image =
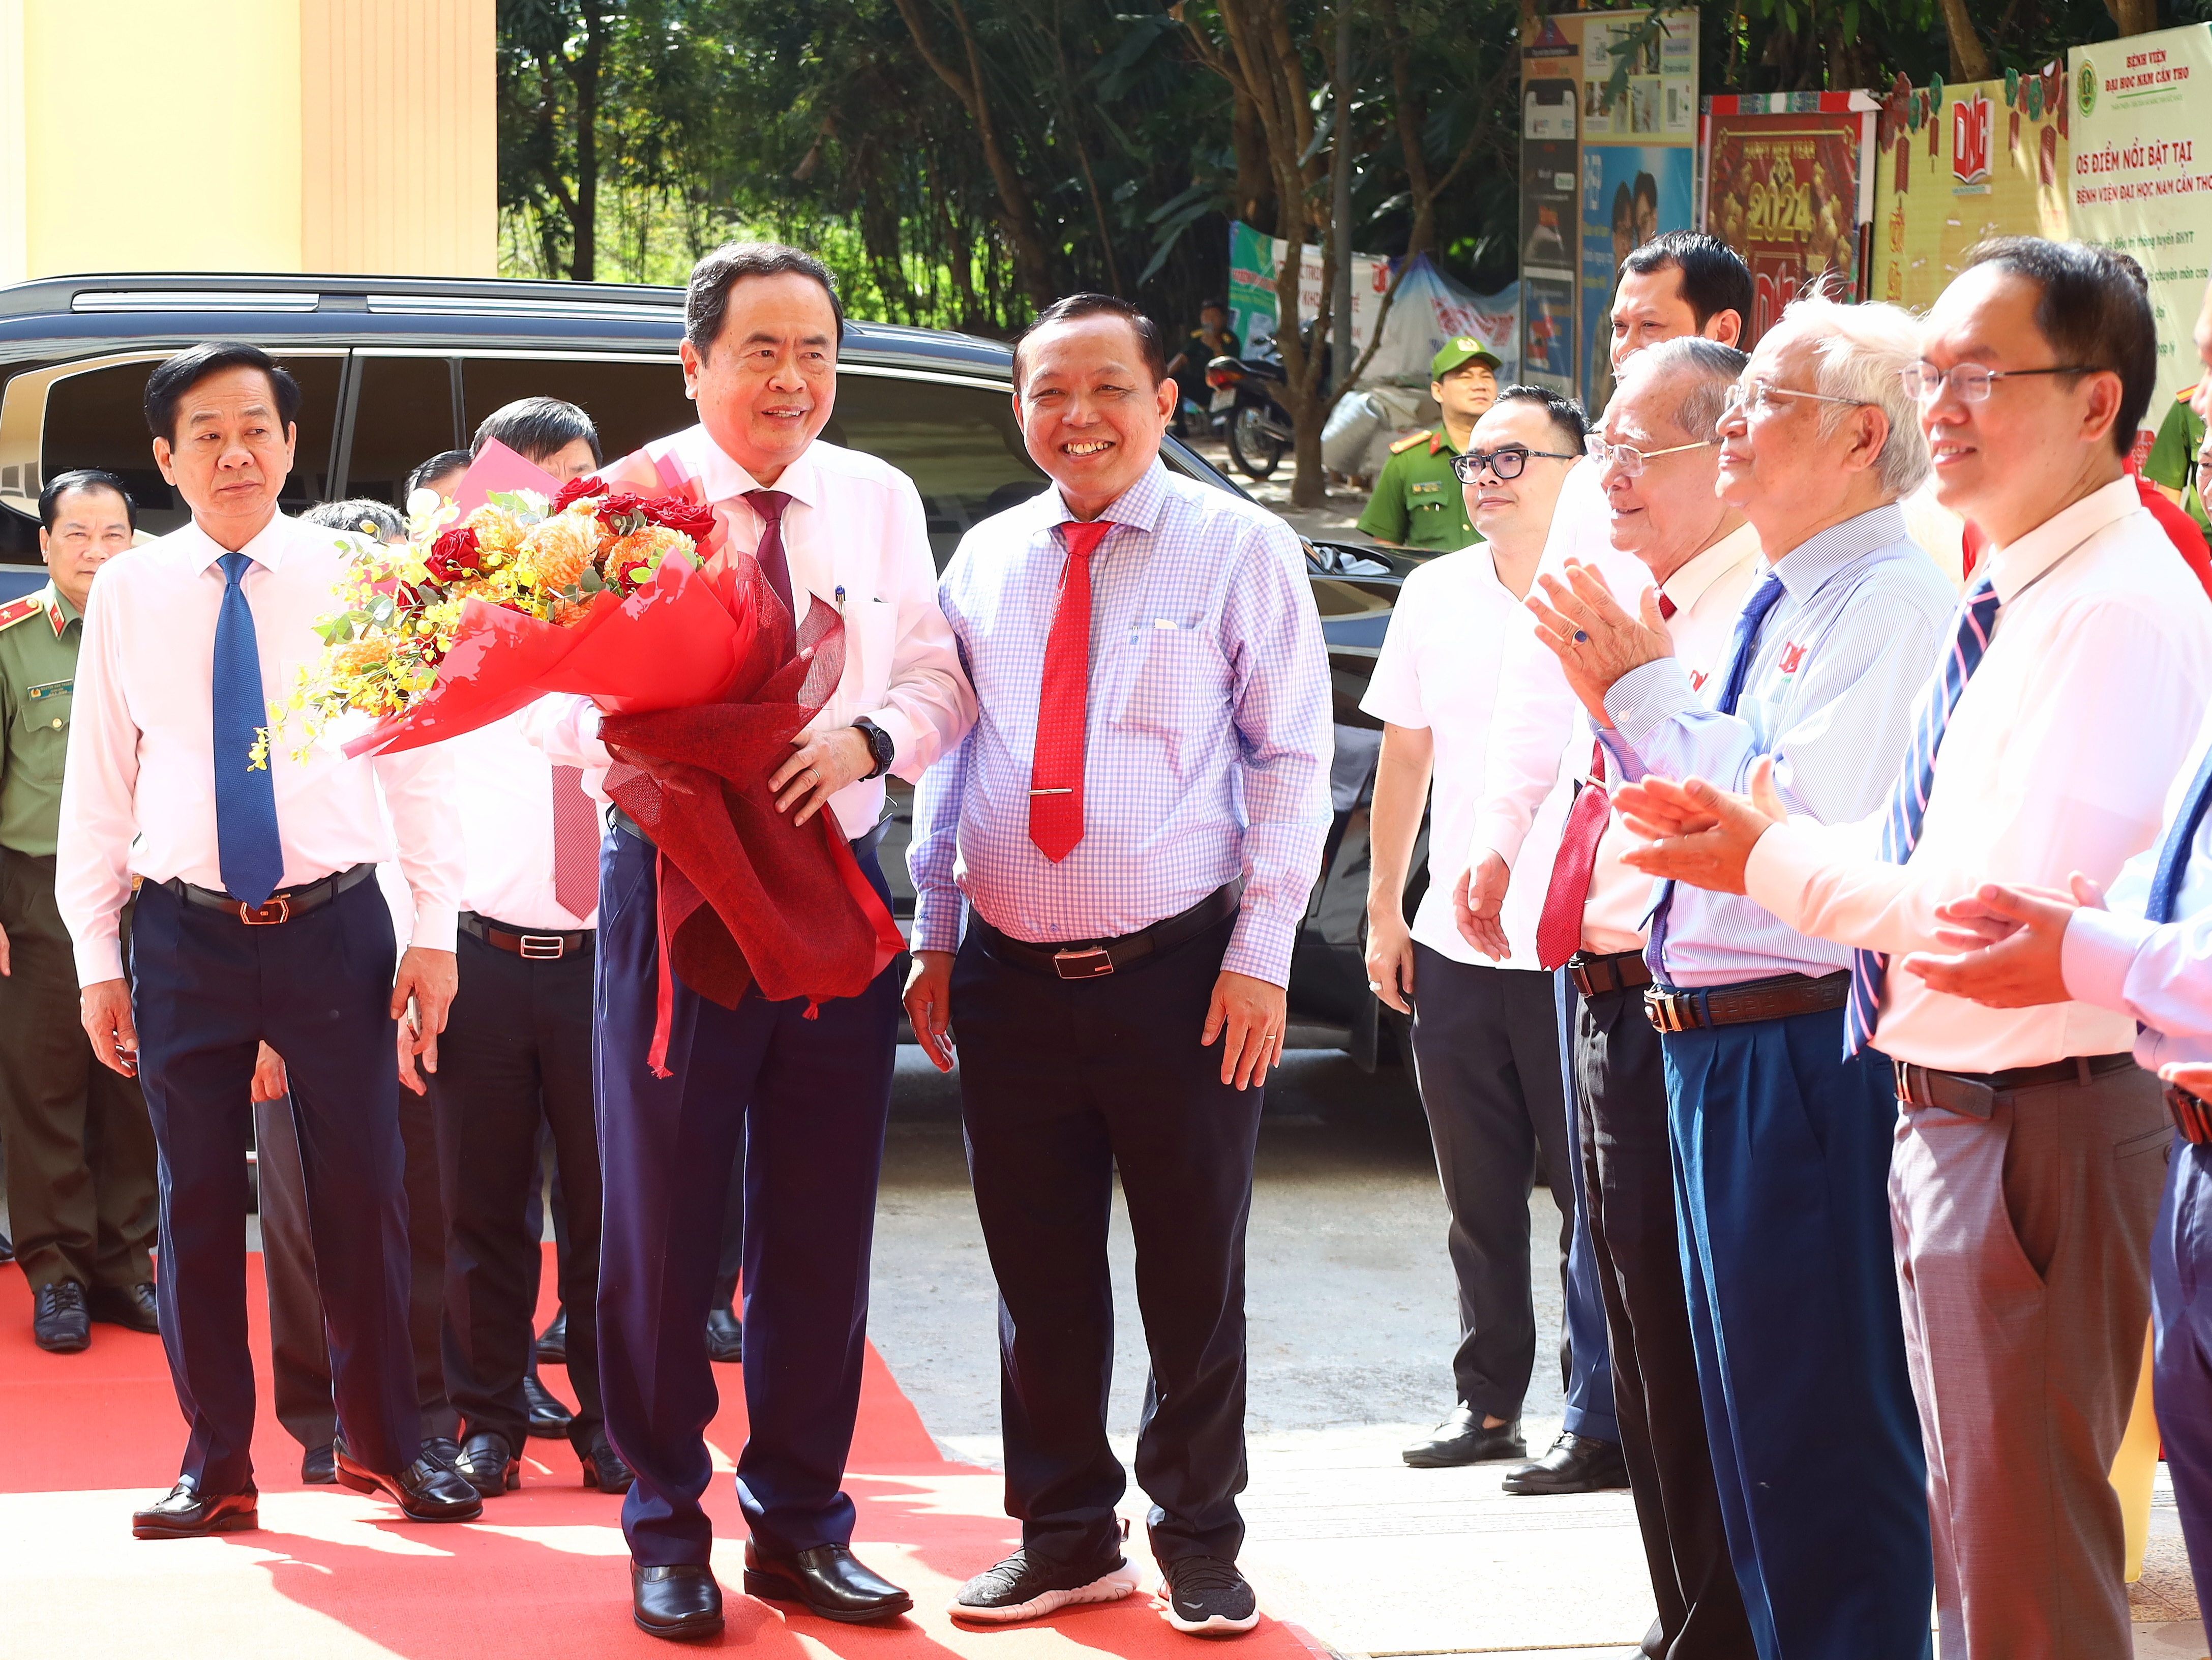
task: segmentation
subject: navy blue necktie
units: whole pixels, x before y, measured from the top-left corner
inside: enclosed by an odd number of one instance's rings
[[[1770,570],[1740,613],[1732,642],[1731,655],[1715,708],[1719,714],[1734,715],[1754,657],[1759,632],[1766,616],[1784,593],[1784,586],[1778,575]],[[1645,953],[1646,963],[1655,979],[1663,981],[1663,951],[1668,915],[1675,890],[1675,883],[1670,879],[1663,883],[1652,914]]]
[[[228,552],[219,558],[227,582],[216,623],[212,663],[213,753],[219,866],[225,889],[233,897],[256,906],[265,902],[283,880],[283,860],[270,765],[255,763],[252,754],[270,720],[263,690],[253,617],[240,583],[250,560],[244,552]]]
[[[2159,926],[2173,921],[2196,835],[2212,799],[2212,749],[2209,751],[2191,784],[2183,806],[2164,838],[2145,909],[2146,920]]]

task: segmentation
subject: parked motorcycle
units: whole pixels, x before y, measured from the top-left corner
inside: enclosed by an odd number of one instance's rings
[[[1294,435],[1290,413],[1280,395],[1286,380],[1279,362],[1269,358],[1218,356],[1209,362],[1205,378],[1213,391],[1212,412],[1225,418],[1225,439],[1232,463],[1251,480],[1261,481],[1271,476],[1283,455],[1293,447]]]

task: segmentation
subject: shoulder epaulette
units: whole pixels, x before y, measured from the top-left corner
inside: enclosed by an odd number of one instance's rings
[[[1433,436],[1433,429],[1422,429],[1395,441],[1389,446],[1389,453],[1393,454],[1400,453],[1419,444],[1431,441]]]
[[[2198,390],[2197,384],[2182,388],[2176,395],[2176,402],[2181,404],[2189,404],[2193,400]]]
[[[0,630],[12,627],[43,612],[43,608],[37,595],[33,593],[0,606]]]

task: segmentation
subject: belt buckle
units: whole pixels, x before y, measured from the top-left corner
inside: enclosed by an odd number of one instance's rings
[[[1674,996],[1653,985],[1644,988],[1644,1001],[1648,1021],[1660,1033],[1678,1033],[1685,1030],[1674,1009]]]
[[[2203,1145],[2212,1140],[2212,1110],[2199,1098],[2175,1085],[2168,1084],[2164,1087],[2164,1095],[2170,1118],[2184,1140],[2193,1145]]]
[[[565,954],[566,940],[561,936],[536,935],[525,933],[519,936],[520,944],[518,954],[526,960],[557,960]]]
[[[288,922],[290,915],[289,897],[279,894],[257,906],[237,901],[238,913],[241,922],[249,926],[269,926]]]
[[[1109,975],[1115,971],[1109,949],[1102,946],[1077,951],[1062,950],[1054,952],[1051,959],[1057,976],[1065,980],[1082,980]]]

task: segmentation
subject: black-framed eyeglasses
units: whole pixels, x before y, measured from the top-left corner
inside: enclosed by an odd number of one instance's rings
[[[2057,374],[2082,374],[2103,372],[2095,367],[2061,365],[2008,371],[1992,371],[1973,363],[1959,363],[1946,372],[1923,362],[1899,370],[1900,380],[1907,395],[1923,405],[1938,401],[1947,383],[1961,402],[1986,402],[1995,382],[2006,379]]]
[[[1486,467],[1501,482],[1509,482],[1522,475],[1527,460],[1532,457],[1573,461],[1581,458],[1563,453],[1534,451],[1516,446],[1489,451],[1470,451],[1452,457],[1451,465],[1454,475],[1463,483],[1476,483]]]

